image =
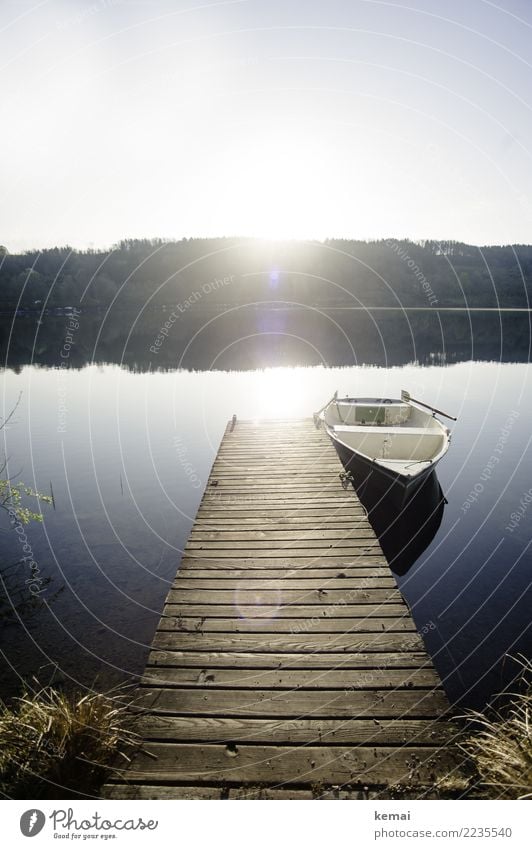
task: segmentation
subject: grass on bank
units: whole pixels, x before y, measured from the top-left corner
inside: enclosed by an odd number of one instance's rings
[[[126,752],[139,747],[141,740],[132,729],[132,706],[123,689],[106,693],[70,694],[48,687],[32,693],[27,692],[10,706],[0,703],[0,793],[11,798],[68,798],[96,795],[121,754],[127,762]],[[532,797],[532,663],[524,662],[521,677],[521,691],[509,695],[504,708],[468,713],[469,726],[467,736],[459,745],[476,769],[476,797],[500,799],[524,799]]]
[[[484,713],[476,712],[469,713],[467,718],[471,720],[476,729],[461,745],[462,749],[472,761],[478,774],[481,786],[489,798],[512,799],[521,799],[532,798],[532,663],[525,660],[520,678],[523,691],[510,694],[505,707],[500,710],[493,708]]]
[[[131,715],[128,702],[123,692],[103,694],[68,694],[49,687],[31,694],[27,692],[9,707],[0,702],[0,791],[10,798],[59,798],[96,794],[119,753],[126,759],[125,750],[139,744],[139,737],[127,727],[131,725]]]

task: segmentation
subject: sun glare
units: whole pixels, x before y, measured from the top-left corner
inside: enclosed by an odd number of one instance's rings
[[[242,211],[245,212],[247,234],[273,240],[316,238],[323,238],[326,234],[319,232],[319,211],[323,208],[326,177],[323,172],[323,152],[318,145],[294,138],[283,141],[271,138],[266,142],[251,143],[233,154],[232,163],[232,194],[230,216],[242,222]]]
[[[266,370],[257,375],[256,382],[256,408],[258,412],[257,419],[270,418],[286,418],[297,417],[300,413],[303,402],[301,383],[301,376],[298,370],[294,368],[275,368]]]

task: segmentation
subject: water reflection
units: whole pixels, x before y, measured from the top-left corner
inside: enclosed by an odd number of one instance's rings
[[[19,625],[25,628],[30,628],[45,607],[53,603],[63,589],[63,585],[55,588],[53,578],[49,576],[40,579],[40,589],[38,593],[30,592],[28,586],[28,569],[26,563],[22,560],[0,567],[0,631],[7,626]]]
[[[405,574],[432,542],[441,524],[446,502],[435,470],[405,503],[397,488],[384,488],[374,472],[364,474],[351,471],[354,487],[360,500],[368,513],[368,518],[379,539],[383,551],[393,571],[400,576]]]
[[[80,686],[108,687],[142,673],[157,623],[201,498],[208,475],[227,422],[235,412],[239,418],[308,417],[337,389],[342,394],[393,396],[403,388],[459,415],[451,449],[437,471],[449,503],[445,505],[436,479],[429,499],[425,489],[409,510],[398,515],[378,499],[370,503],[370,487],[360,493],[451,700],[463,707],[482,707],[489,696],[507,686],[512,674],[505,653],[530,655],[530,558],[528,513],[516,529],[506,530],[511,516],[530,487],[530,368],[525,364],[502,364],[497,361],[498,337],[483,337],[495,362],[467,362],[444,367],[409,365],[399,368],[289,368],[251,371],[249,358],[241,360],[241,371],[169,371],[153,362],[151,368],[77,367],[91,357],[83,319],[68,362],[77,368],[51,369],[36,366],[4,371],[5,405],[9,411],[22,391],[16,417],[2,433],[13,474],[38,491],[48,491],[52,481],[56,510],[44,509],[44,522],[29,525],[28,536],[42,575],[52,579],[45,598],[64,585],[59,596],[33,616],[31,629],[10,626],[3,631],[0,690],[18,692],[21,677],[28,681],[45,665],[56,663],[60,675]],[[54,340],[48,332],[35,340],[35,359],[56,365],[65,341],[63,319]],[[477,501],[469,501],[513,411],[518,411],[498,462]],[[20,544],[12,528],[0,533],[4,564],[20,559]],[[97,347],[95,359],[120,353],[121,330],[114,345],[111,326],[104,328],[104,346]],[[24,334],[13,337],[11,349],[25,362],[31,361],[31,346]],[[263,336],[264,355],[275,359],[275,336]],[[211,355],[216,343],[203,334],[204,359]],[[387,350],[398,350],[401,340],[392,337]],[[340,356],[336,339],[329,339],[329,349]],[[524,338],[512,349],[524,357]],[[195,344],[194,361],[201,361],[201,343]],[[362,351],[360,338],[352,336],[352,347]]]
[[[391,366],[409,364],[444,365],[465,361],[528,362],[530,351],[530,315],[525,312],[482,312],[431,310],[323,310],[288,306],[269,302],[211,311],[196,306],[165,327],[168,310],[143,311],[139,314],[84,308],[76,319],[75,334],[70,327],[68,314],[56,315],[23,314],[14,320],[0,315],[0,355],[3,363],[15,369],[28,364],[65,367],[64,346],[70,332],[67,366],[79,368],[90,363],[118,364],[132,371],[159,371],[180,368],[191,370],[244,370],[274,366],[304,365],[349,366],[364,364]]]

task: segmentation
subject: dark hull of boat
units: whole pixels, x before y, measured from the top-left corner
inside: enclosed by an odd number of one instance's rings
[[[399,508],[408,502],[434,471],[434,466],[430,466],[415,478],[407,478],[386,469],[378,464],[350,449],[342,443],[338,441],[329,433],[331,439],[346,471],[350,472],[356,489],[365,486],[370,486],[376,497],[381,497],[394,500]]]
[[[331,437],[346,471],[351,472],[351,481],[360,500],[367,511],[369,520],[376,533],[390,567],[397,575],[404,575],[431,543],[440,526],[446,502],[433,466],[413,481],[411,486],[406,486],[400,476],[388,475],[365,458],[351,451]]]
[[[392,498],[379,496],[372,488],[371,483],[356,492],[368,513],[368,518],[376,533],[384,553],[392,570],[399,575],[404,575],[413,564],[417,562],[425,550],[432,542],[441,524],[446,501],[444,497],[435,470],[429,475],[404,504],[397,506]]]

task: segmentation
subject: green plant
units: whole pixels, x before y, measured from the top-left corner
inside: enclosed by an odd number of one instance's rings
[[[16,622],[23,616],[32,615],[42,607],[43,602],[38,593],[28,591],[29,575],[33,578],[38,574],[38,567],[33,558],[33,553],[23,527],[33,521],[43,522],[43,515],[23,503],[23,496],[35,498],[44,503],[53,503],[53,496],[46,496],[21,482],[14,484],[9,477],[4,477],[7,467],[5,458],[0,468],[0,508],[6,512],[13,528],[17,534],[25,556],[16,562],[8,564],[0,563],[0,625],[9,622]],[[20,402],[20,394],[16,403],[7,418],[0,423],[0,432],[12,418]],[[51,577],[39,577],[38,583],[41,590],[50,584]],[[22,564],[30,562],[30,572],[22,567]],[[57,593],[47,601],[56,597]]]
[[[0,507],[4,508],[9,514],[12,519],[26,526],[31,521],[35,521],[42,522],[43,518],[42,513],[33,511],[22,503],[22,495],[36,498],[45,503],[52,504],[52,498],[36,491],[21,482],[14,484],[9,479],[0,479]]]
[[[31,510],[22,503],[22,495],[34,497],[45,503],[53,503],[53,498],[42,494],[29,487],[22,482],[15,484],[8,478],[1,477],[7,468],[7,461],[4,460],[0,472],[0,507],[6,510],[9,514],[11,519],[25,525],[32,521],[43,521],[42,514]],[[0,424],[0,430],[4,429],[12,418],[19,405],[21,398],[21,392],[13,408],[9,414]]]

